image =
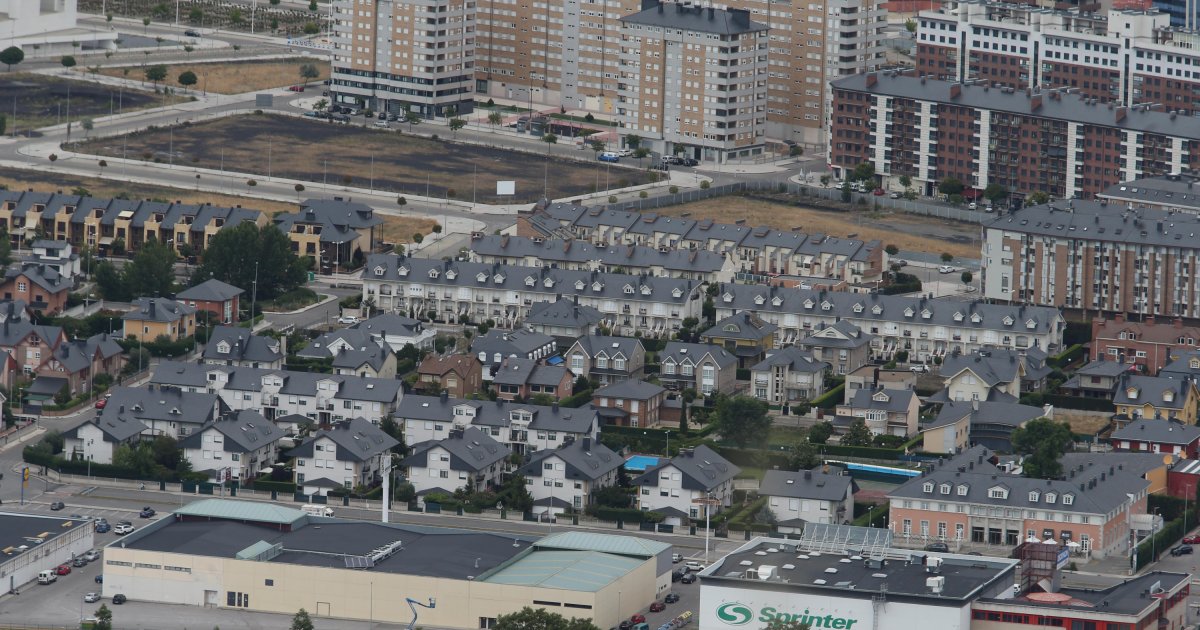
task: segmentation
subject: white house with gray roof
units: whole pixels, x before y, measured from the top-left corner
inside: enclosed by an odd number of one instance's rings
[[[472,262],[495,263],[533,267],[547,265],[569,270],[643,274],[666,277],[691,279],[701,282],[731,282],[738,268],[732,257],[706,250],[675,249],[664,245],[658,248],[635,245],[620,245],[599,246],[584,240],[531,238],[507,235],[493,236],[476,233],[472,235],[469,254]]]
[[[714,301],[717,318],[723,318],[741,311],[750,311],[779,327],[775,337],[777,345],[793,344],[839,320],[847,320],[874,337],[871,342],[875,358],[890,359],[899,351],[909,351],[910,360],[924,362],[946,355],[956,349],[965,354],[987,346],[1016,349],[1037,346],[1051,353],[1061,349],[1065,320],[1056,308],[877,294],[864,294],[749,285],[725,284]]]
[[[130,413],[115,414],[111,413],[99,416],[63,433],[64,445],[63,456],[74,461],[89,461],[100,464],[111,464],[116,449],[122,445],[133,445],[140,441],[142,434],[148,431],[148,427]]]
[[[905,437],[913,435],[917,432],[921,402],[914,391],[905,389],[891,389],[884,387],[873,389],[847,390],[845,402],[837,406],[835,411],[834,426],[844,430],[857,419],[862,419],[872,434]]]
[[[568,441],[596,434],[599,430],[599,417],[595,409],[590,407],[574,408],[536,405],[499,400],[495,401],[459,399],[442,396],[406,395],[395,412],[395,419],[404,432],[406,445],[445,439],[453,429],[471,427],[483,430],[514,452],[521,454],[558,448]]]
[[[465,319],[476,322],[493,321],[501,328],[513,328],[520,325],[535,302],[554,300],[560,296],[577,297],[580,304],[596,308],[605,316],[604,325],[619,334],[665,336],[680,328],[684,319],[701,315],[701,284],[693,280],[662,277],[556,269],[546,266],[535,267],[424,259],[381,254],[369,256],[362,273],[364,301],[372,300],[382,311],[400,313],[425,320],[456,323]]]
[[[701,395],[708,395],[714,392],[732,393],[736,385],[737,356],[718,345],[669,341],[659,354],[659,379],[664,387],[677,391],[691,388]]]
[[[364,332],[377,341],[387,346],[391,352],[399,352],[407,345],[412,345],[419,349],[428,349],[433,347],[438,332],[431,328],[426,328],[422,322],[412,318],[386,312],[370,317],[349,328]]]
[[[217,395],[232,410],[255,409],[271,420],[294,414],[306,417],[318,423],[326,423],[360,417],[377,424],[385,417],[394,412],[402,397],[402,384],[399,380],[243,367],[164,362],[159,364],[151,377],[152,384],[174,387],[190,392],[204,392]]]
[[[254,479],[263,468],[275,463],[278,452],[279,441],[284,435],[283,431],[256,411],[243,410],[220,417],[209,424],[201,427],[179,442],[179,447],[195,472],[208,472],[210,479],[216,481]]]
[[[307,494],[326,494],[332,487],[349,489],[359,486],[369,486],[381,479],[382,459],[388,451],[399,443],[372,422],[360,417],[334,422],[330,428],[322,429],[287,454],[295,460],[294,481],[298,490]]]
[[[534,513],[561,513],[567,510],[582,511],[590,505],[593,491],[616,484],[619,469],[625,460],[599,441],[598,437],[586,436],[579,439],[572,439],[557,449],[537,451],[530,456],[529,461],[517,471],[525,477],[527,488],[534,500]]]
[[[776,518],[779,531],[786,533],[802,533],[805,523],[842,524],[854,518],[854,481],[849,475],[837,475],[815,470],[794,471],[766,470],[758,491],[759,496],[767,498],[767,506]]]
[[[795,342],[796,346],[812,353],[815,359],[828,363],[835,374],[845,375],[869,363],[871,358],[871,342],[874,336],[864,333],[859,327],[848,321],[840,320]]]
[[[286,352],[284,338],[277,339],[253,334],[246,328],[231,326],[217,326],[210,335],[203,352],[203,361],[207,364],[258,368],[277,369],[282,367]]]
[[[300,357],[321,359],[328,358],[332,360],[332,367],[335,374],[389,379],[396,375],[397,365],[396,356],[381,338],[373,336],[361,329],[349,328],[326,333],[312,340],[295,354]]]
[[[537,302],[532,305],[523,323],[526,328],[534,332],[554,337],[560,350],[565,350],[577,339],[586,335],[598,334],[598,325],[604,320],[604,316],[595,308],[578,304],[578,297],[566,298],[560,297],[553,301]]]
[[[435,492],[451,494],[462,487],[472,491],[483,491],[501,484],[502,474],[508,471],[509,449],[497,441],[488,432],[472,427],[464,429],[453,429],[446,438],[414,444],[410,448],[410,454],[399,463],[405,470],[407,482],[411,483],[419,496]]]
[[[492,329],[485,334],[474,338],[471,342],[469,353],[477,356],[482,364],[482,373],[484,381],[491,381],[505,359],[512,357],[537,361],[545,360],[556,352],[557,342],[553,337],[523,329],[510,330]]]
[[[709,514],[716,514],[730,506],[733,489],[733,480],[742,470],[706,446],[682,449],[672,460],[663,461],[632,480],[633,485],[639,488],[637,506],[639,510],[663,513],[666,518],[665,523],[678,525],[689,519],[703,520],[705,516],[705,507],[694,501],[708,498],[715,499],[717,503],[709,508]]]

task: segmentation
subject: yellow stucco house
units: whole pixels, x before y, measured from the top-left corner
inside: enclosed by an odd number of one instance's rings
[[[164,298],[144,298],[133,300],[134,309],[122,316],[125,338],[152,341],[163,335],[171,340],[179,340],[194,334],[196,327],[196,309],[179,302]]]

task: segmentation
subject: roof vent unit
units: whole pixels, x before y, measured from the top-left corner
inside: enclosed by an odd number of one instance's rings
[[[759,581],[778,580],[778,567],[770,565],[762,565],[757,568],[757,577]]]
[[[926,568],[927,572],[935,574],[939,573],[944,560],[941,556],[931,556],[927,559]]]
[[[943,576],[936,576],[926,578],[926,585],[933,594],[940,594],[944,591],[945,577]]]

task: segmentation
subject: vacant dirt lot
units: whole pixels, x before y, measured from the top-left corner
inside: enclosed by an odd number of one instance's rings
[[[268,174],[311,182],[310,191],[324,184],[361,186],[406,195],[426,195],[471,200],[474,187],[478,203],[531,203],[542,197],[544,181],[551,199],[591,192],[597,181],[604,187],[604,163],[548,161],[544,156],[421,138],[404,133],[339,125],[315,120],[269,115],[247,115],[176,127],[173,134],[174,163],[249,173],[263,178]],[[171,145],[168,129],[163,128],[129,136],[126,156],[167,161]],[[75,151],[119,157],[123,151],[121,139],[107,138],[81,143]],[[649,172],[612,166],[610,178],[614,188],[651,181]],[[516,196],[495,196],[496,180],[516,180]]]
[[[7,119],[6,133],[12,134],[14,127],[12,97],[16,97],[15,127],[19,133],[29,130],[67,122],[67,114],[77,124],[73,127],[82,138],[84,132],[79,121],[83,119],[162,106],[190,99],[190,97],[156,95],[150,91],[115,88],[86,81],[51,76],[21,73],[0,73],[0,92],[2,104],[0,111]]]
[[[857,210],[828,210],[738,196],[729,196],[653,210],[659,214],[678,215],[686,213],[693,219],[711,218],[718,221],[731,222],[743,219],[751,226],[767,225],[787,231],[797,226],[807,232],[843,237],[856,233],[856,238],[867,240],[877,239],[886,244],[894,244],[902,250],[948,252],[956,258],[978,259],[980,255],[979,227],[928,217],[898,213],[888,214]]]
[[[329,78],[330,67],[328,62],[302,57],[292,59],[215,63],[176,64],[167,66],[165,86],[179,87],[178,78],[182,73],[189,70],[196,74],[198,81],[191,89],[222,94],[235,94],[299,84],[304,82],[299,73],[302,64],[311,63],[319,70],[320,76],[312,81],[309,89],[318,89],[322,80]],[[145,66],[103,67],[99,73],[111,76],[141,80],[148,86],[153,85],[145,81]]]

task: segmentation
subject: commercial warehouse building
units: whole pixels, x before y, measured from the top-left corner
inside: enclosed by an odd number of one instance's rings
[[[315,616],[396,623],[411,621],[416,609],[421,626],[470,629],[491,627],[496,618],[528,606],[545,608],[565,616],[587,618],[606,628],[642,609],[671,586],[671,545],[637,538],[569,532],[541,539],[503,534],[314,517],[293,509],[270,504],[214,499],[193,503],[109,546],[105,551],[104,596],[122,593],[135,600],[292,614],[302,607]],[[436,604],[432,609],[410,608],[408,600]]]
[[[41,516],[21,513],[0,512],[0,591],[11,591],[35,580],[40,571],[51,569],[89,551],[94,543],[94,531],[90,520]]]

